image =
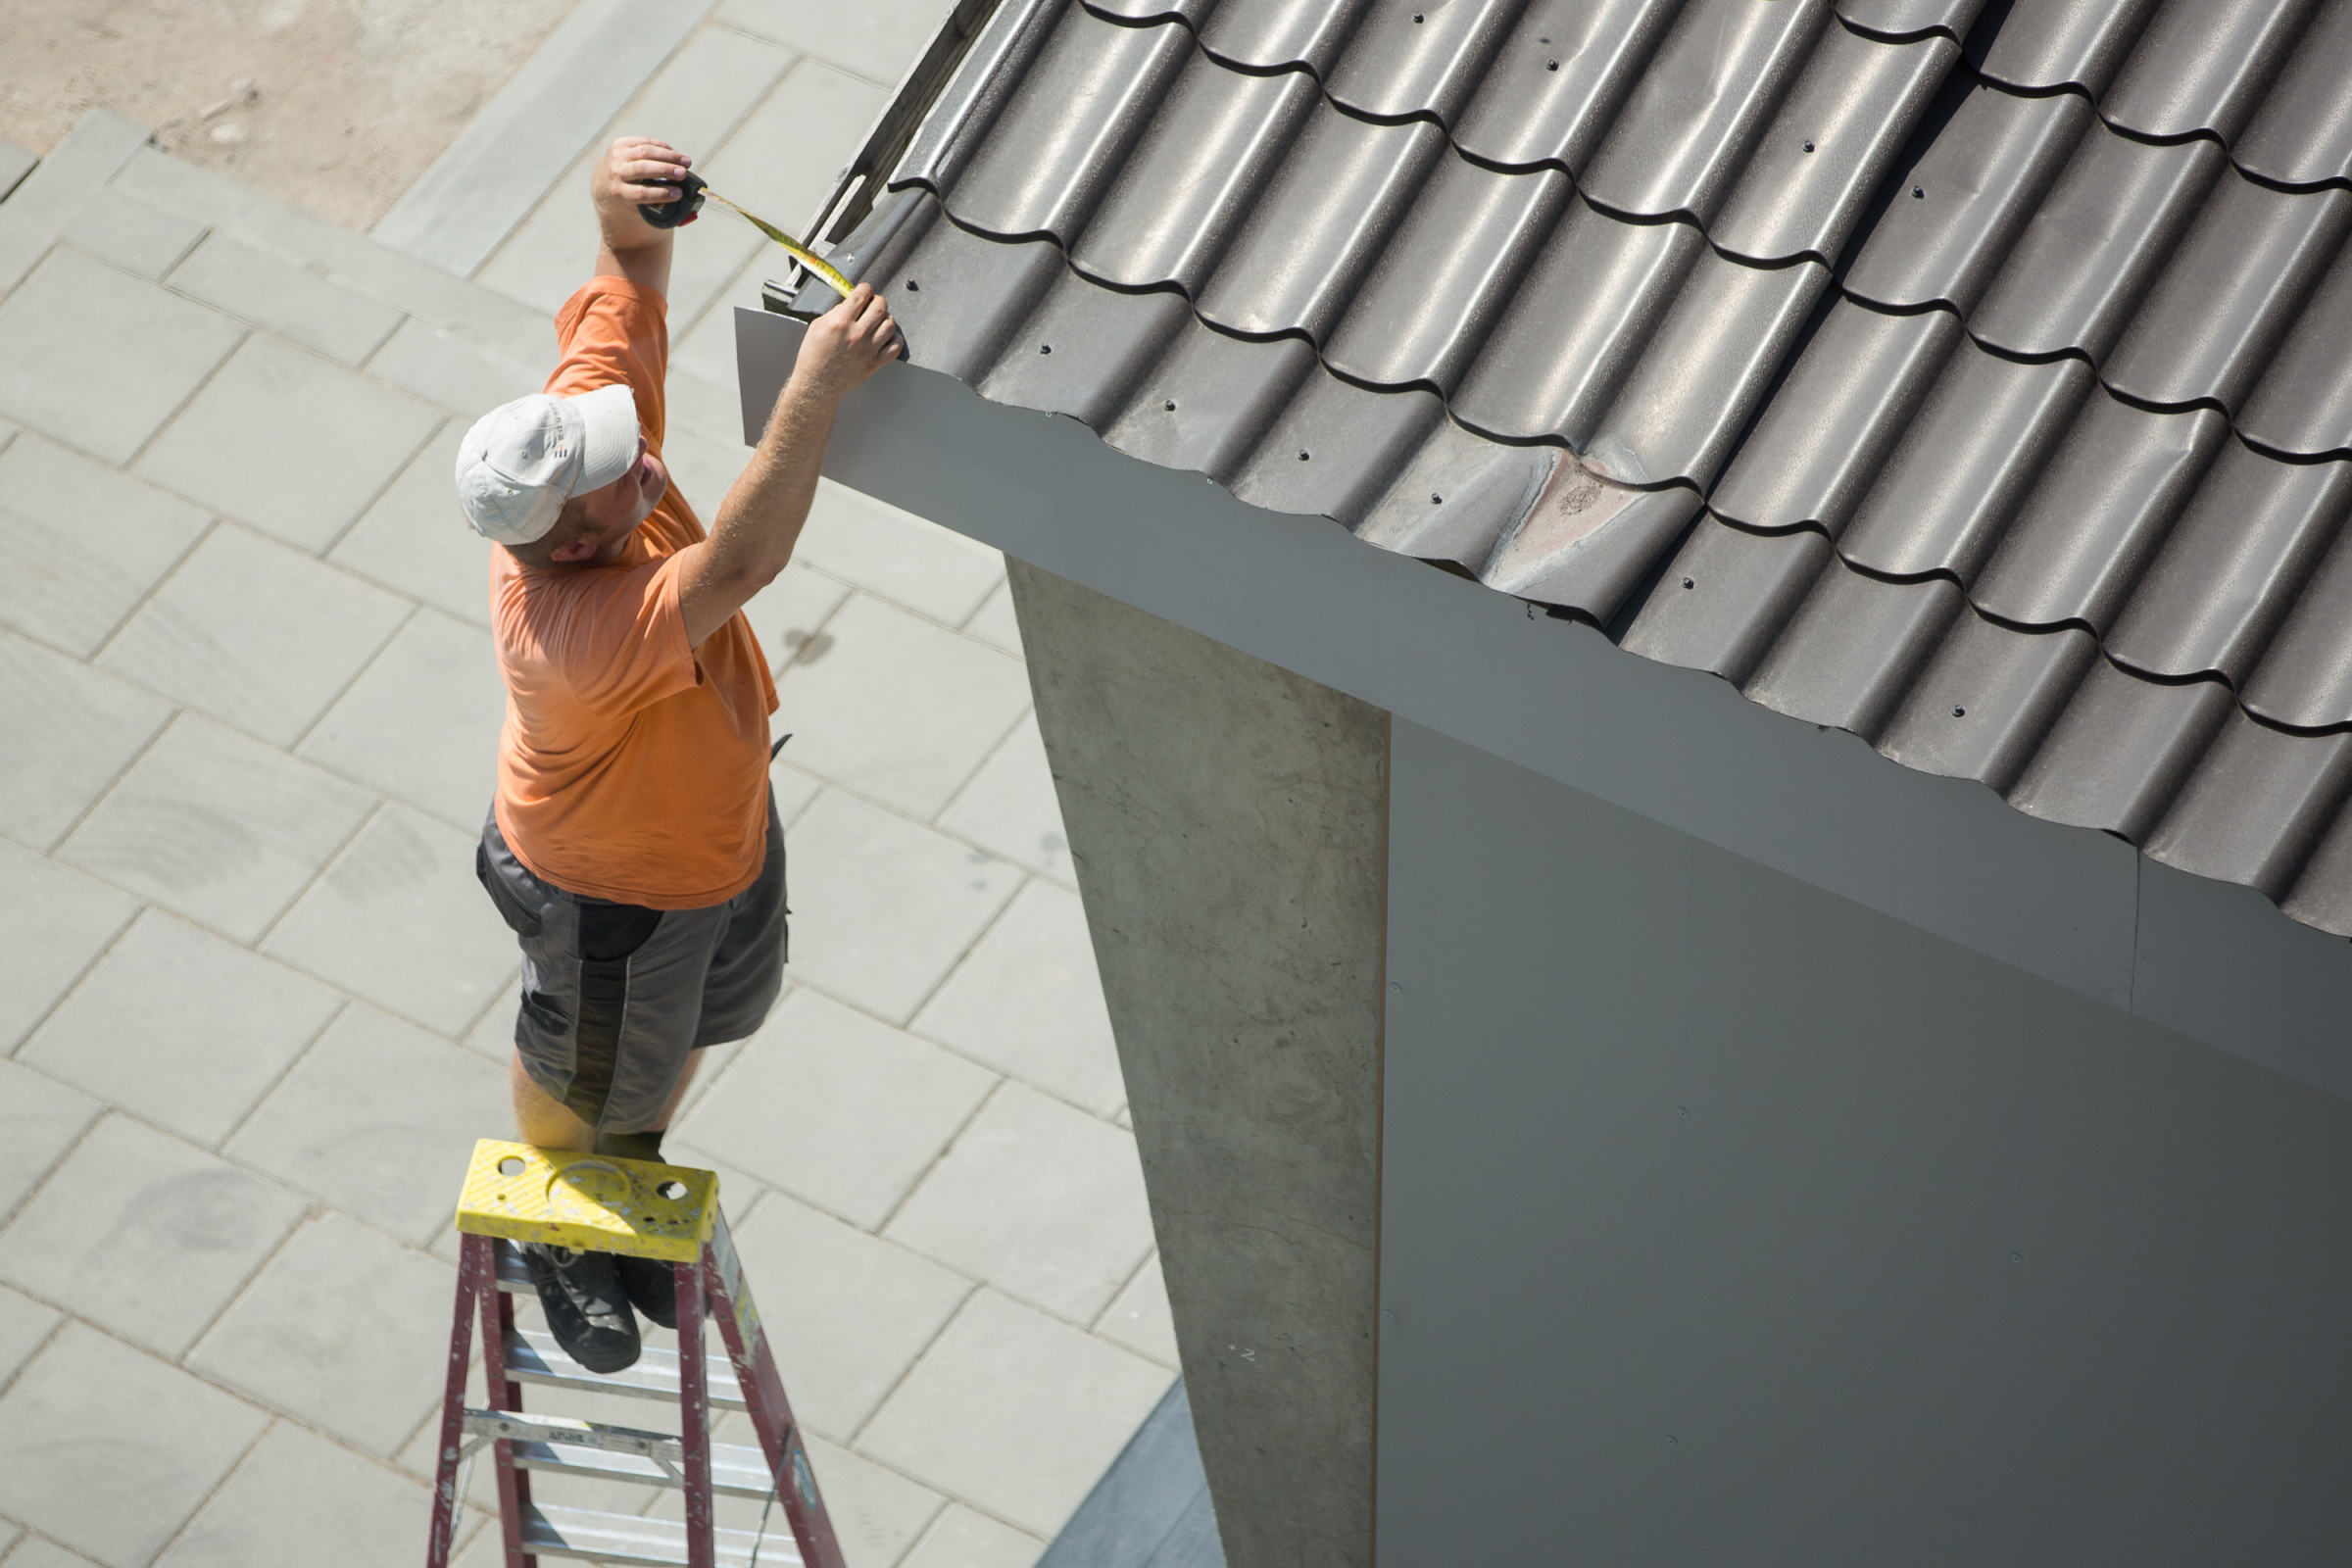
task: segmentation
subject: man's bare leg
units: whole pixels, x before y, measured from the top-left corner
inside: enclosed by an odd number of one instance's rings
[[[542,1089],[529,1076],[517,1052],[511,1059],[511,1093],[519,1139],[535,1147],[587,1152],[596,1149],[596,1131]],[[704,1052],[690,1052],[655,1132],[666,1131],[694,1077]]]

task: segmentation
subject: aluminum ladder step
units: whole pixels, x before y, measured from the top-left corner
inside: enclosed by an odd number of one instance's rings
[[[550,1332],[518,1329],[504,1340],[507,1376],[518,1382],[609,1394],[677,1403],[681,1396],[677,1352],[671,1348],[646,1346],[635,1365],[613,1374],[596,1374],[580,1366],[560,1348]],[[726,1355],[706,1356],[706,1387],[711,1408],[744,1411],[749,1408]]]
[[[683,1486],[684,1445],[677,1436],[538,1413],[469,1408],[465,1412],[464,1429],[471,1435],[513,1441],[514,1463],[524,1468],[600,1480],[672,1488]],[[714,1444],[710,1446],[714,1493],[764,1499],[774,1484],[762,1450],[754,1446]]]
[[[521,1540],[525,1553],[583,1558],[603,1563],[649,1568],[682,1568],[689,1562],[683,1522],[552,1505],[526,1505],[521,1521]],[[712,1532],[717,1568],[750,1568],[756,1533],[722,1528]],[[771,1529],[758,1549],[760,1568],[801,1568],[803,1560],[790,1529]]]

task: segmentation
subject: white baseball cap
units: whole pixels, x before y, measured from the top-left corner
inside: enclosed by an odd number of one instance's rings
[[[460,443],[455,481],[468,524],[483,537],[511,546],[534,542],[550,532],[567,500],[615,482],[637,459],[640,429],[633,393],[627,383],[615,383],[571,397],[533,393],[499,407],[477,419]]]

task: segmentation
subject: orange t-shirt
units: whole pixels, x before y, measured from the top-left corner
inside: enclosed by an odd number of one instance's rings
[[[513,853],[538,877],[573,893],[658,908],[700,907],[723,902],[752,884],[763,863],[767,820],[768,716],[778,704],[765,657],[740,612],[697,649],[687,643],[674,555],[707,534],[673,484],[612,564],[533,568],[495,549],[488,580],[498,658],[509,700],[501,740],[495,818]],[[615,277],[598,276],[571,297],[555,318],[562,358],[544,390],[567,397],[619,381],[631,385],[649,449],[661,453],[665,426],[666,325],[663,296]]]

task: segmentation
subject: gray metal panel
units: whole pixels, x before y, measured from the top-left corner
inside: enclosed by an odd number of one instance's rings
[[[2077,85],[2096,98],[2114,76],[2157,8],[2160,0],[2015,0],[1989,32],[1971,37],[1971,56],[1986,75],[2013,86],[2031,89]]]
[[[2281,183],[2299,185],[2352,178],[2352,100],[2344,93],[2344,61],[2352,58],[2352,0],[2325,0],[2244,134],[2233,148],[2234,160],[2247,172]]]
[[[1742,691],[1751,701],[1807,721],[1841,729],[1875,742],[1914,678],[1936,653],[1953,620],[1965,611],[1957,586],[1944,579],[1900,584],[1885,582],[1833,563],[1820,575]]]
[[[2233,710],[2145,849],[2150,858],[2193,873],[2250,887],[2275,901],[2284,898],[2352,786],[2352,733],[2316,737],[2284,734]]]
[[[2095,125],[2081,140],[2071,160],[2010,252],[1968,323],[1974,337],[2026,356],[2081,351],[2096,364],[2108,354],[2227,162],[2216,144],[2203,139],[2168,146],[2150,146]]]
[[[2231,443],[2225,446],[2105,643],[2113,658],[2154,675],[2180,678],[2216,673],[2241,687],[2335,535],[2352,501],[2352,464],[2288,465]]]
[[[1548,236],[1572,190],[1567,176],[1548,169],[1523,173],[1499,173],[1447,155],[1435,168],[1332,334],[1324,357],[1336,370],[1377,385],[1424,382],[1450,394],[1509,302],[1537,249]]]
[[[911,363],[970,381],[984,375],[1045,291],[1067,273],[1060,250],[1046,241],[1005,244],[968,233],[952,220],[934,221],[895,270],[899,287],[889,296]]]
[[[1876,744],[1884,756],[1920,771],[1975,780],[2002,793],[2012,788],[2097,655],[2097,643],[2080,628],[2031,634],[2002,626],[1971,612],[1958,615],[1931,662],[1904,693],[1902,703]]]
[[[1426,122],[1373,126],[1318,102],[1198,301],[1204,318],[1253,335],[1299,330],[1319,342],[1326,336],[1438,159],[1452,156],[1442,131]]]
[[[2302,590],[2294,608],[2269,645],[2241,696],[2245,707],[2256,715],[2300,729],[2352,725],[2352,528],[2340,529],[2328,552]]]
[[[1132,390],[1157,362],[1180,329],[1197,325],[1187,300],[1170,293],[1127,294],[1103,288],[1064,270],[1030,315],[1004,343],[996,366],[975,383],[984,396],[1014,406],[1067,415],[1100,431],[1107,429],[1122,411]]]
[[[2337,936],[2352,937],[2352,803],[2347,804],[2321,839],[2288,895],[2278,906],[2290,918]]]
[[[2263,373],[2236,425],[2251,440],[2282,453],[2311,456],[2352,451],[2352,356],[2345,347],[2352,342],[2352,247],[2347,247],[2338,257]]]
[[[1982,566],[2062,440],[2094,380],[2086,365],[2071,358],[2029,365],[2000,358],[1966,341],[1946,362],[1934,389],[1886,462],[1838,543],[1841,555],[1857,564],[1897,577],[1940,571],[1968,585]]]
[[[1700,507],[1697,492],[1683,486],[1633,492],[1604,482],[1568,462],[1562,462],[1513,532],[1505,536],[1479,576],[1489,587],[1531,601],[1579,611],[1596,623],[1606,624],[1617,615],[1629,593],[1684,533]]]
[[[1231,486],[1238,499],[1272,511],[1329,516],[1350,526],[1359,522],[1445,414],[1440,400],[1424,391],[1377,392],[1355,387],[1319,368],[1309,371]]]
[[[1193,53],[1192,33],[1174,23],[1132,28],[1103,21],[1072,4],[962,172],[941,191],[952,213],[971,226],[1008,237],[1049,234],[1068,244],[1082,229],[1158,105]]]
[[[1942,300],[1968,315],[2094,117],[2082,99],[2072,94],[2025,98],[1962,74],[1956,75],[1928,122],[1932,138],[1888,187],[1884,207],[1844,283],[1851,292],[1883,305],[1905,309]]]
[[[1809,253],[1830,264],[1838,260],[1879,183],[1957,55],[1957,44],[1937,33],[1900,44],[1879,41],[1840,25],[1824,28],[1802,73],[1771,122],[1754,137],[1742,171],[1720,215],[1707,225],[1711,240],[1726,252],[1768,262]]]
[[[2169,137],[2210,132],[2227,144],[2237,137],[2302,35],[2316,0],[2170,0],[2152,19],[2101,101],[2101,114],[2113,124],[2150,136]]]
[[[1704,514],[1629,628],[1621,646],[1654,662],[1709,671],[1740,685],[1745,682],[1833,557],[1828,541],[1810,529],[1776,535],[1750,534]]]
[[[1440,420],[1376,505],[1354,528],[1357,537],[1391,551],[1448,564],[1474,576],[1482,570],[1505,532],[1524,514],[1564,459],[1573,469],[1573,460],[1554,446],[1508,447],[1471,433],[1449,420]]]
[[[1623,483],[1644,485],[1677,478],[1711,484],[1791,347],[1830,275],[1820,264],[1808,261],[1767,270],[1703,253],[1581,456],[1594,472]]]
[[[1494,164],[1523,167],[1551,161],[1576,175],[1584,170],[1679,10],[1681,0],[1532,0],[1452,131],[1456,144],[1466,152]]]
[[[1250,69],[1268,70],[1300,64],[1326,78],[1372,0],[1223,0],[1200,32],[1201,46],[1219,58]]]
[[[1304,376],[1319,372],[1312,348],[1299,338],[1250,342],[1222,334],[1195,320],[1181,326],[1167,355],[1137,384],[1128,408],[1102,438],[1122,453],[1167,467],[1197,470],[1229,485]]]
[[[2127,405],[2102,390],[2087,400],[1984,570],[1972,586],[1971,600],[1985,612],[2023,625],[2047,626],[2076,621],[2104,636],[2229,435],[2228,421],[2211,409],[2160,415]]]
[[[1753,137],[1764,127],[1795,79],[1832,14],[1825,0],[1689,0],[1618,116],[1579,186],[1595,205],[1632,216],[1689,214],[1703,224],[1710,220],[1728,194]]]
[[[1517,19],[1524,0],[1417,0],[1374,7],[1359,25],[1326,82],[1332,100],[1372,118],[1396,119],[1424,115],[1450,125]]]
[[[1318,97],[1312,77],[1294,72],[1261,76],[1238,73],[1195,52],[1134,152],[1114,175],[1100,207],[1070,253],[1079,270],[1120,285],[1138,288],[1170,281],[1197,296]]]
[[[2220,725],[2237,710],[2226,686],[2212,680],[2174,685],[2154,683],[2095,661],[2007,800],[2011,806],[2043,819],[2112,832],[2132,843],[2143,843],[2173,801]]]
[[[1555,434],[1580,449],[1589,442],[1640,354],[1667,314],[1694,263],[1708,249],[1698,230],[1684,222],[1633,225],[1611,218],[1575,199],[1549,236],[1451,403],[1458,416],[1475,427],[1511,439]]]
[[[2103,368],[2103,377],[2120,392],[2164,406],[2210,400],[2233,414],[2335,255],[2352,220],[2352,193],[2333,188],[2307,194],[2280,193],[2253,183],[2233,172],[2223,174],[2124,337]]]
[[[1757,528],[1776,529],[1816,522],[1834,537],[1841,533],[1962,336],[1957,317],[1940,309],[1897,316],[1841,297],[1824,318],[1781,387],[1776,391],[1708,505],[1720,515]]]
[[[1838,11],[1847,23],[1885,36],[1901,37],[1938,29],[1956,40],[1966,37],[1985,0],[1839,0]]]

